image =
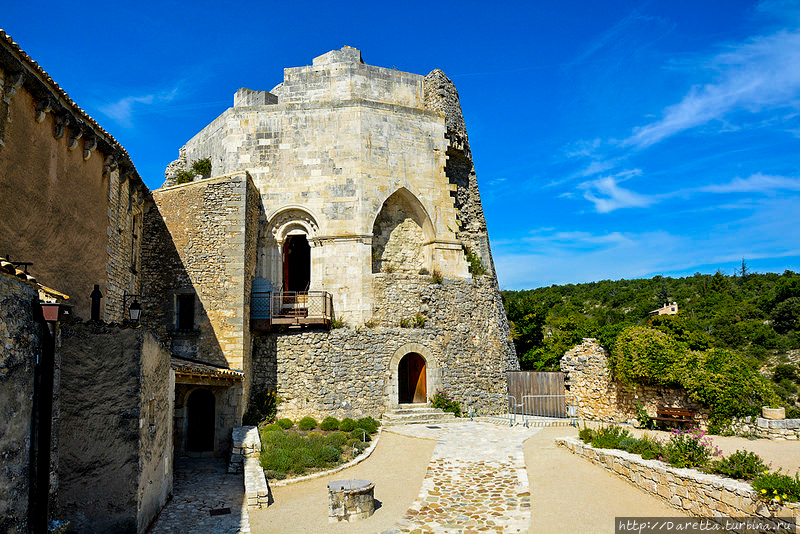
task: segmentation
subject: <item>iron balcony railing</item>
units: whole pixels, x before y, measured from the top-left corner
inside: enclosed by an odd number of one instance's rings
[[[332,295],[326,291],[300,291],[296,292],[253,292],[251,302],[251,319],[255,325],[263,325],[267,328],[273,325],[321,325],[329,327],[333,316],[333,304]]]

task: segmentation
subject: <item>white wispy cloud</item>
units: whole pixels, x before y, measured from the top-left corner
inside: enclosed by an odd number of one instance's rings
[[[693,87],[681,101],[664,109],[660,119],[640,127],[635,128],[632,135],[622,142],[623,146],[645,148],[673,135],[724,118],[733,112],[742,111],[753,113],[781,108],[800,108],[800,30],[780,30],[770,35],[754,37],[699,64],[717,75],[715,82]],[[726,122],[728,130],[735,125]]]
[[[492,241],[495,262],[501,287],[511,289],[530,288],[553,284],[576,283],[610,279],[642,277],[684,271],[692,272],[704,265],[706,273],[740,262],[742,258],[749,260],[800,256],[800,244],[796,237],[796,229],[800,223],[800,211],[795,208],[795,199],[766,198],[751,205],[748,210],[727,212],[723,218],[693,220],[692,231],[678,234],[667,231],[608,231],[602,232],[566,231],[549,228],[535,229],[523,238],[515,240]]]
[[[659,201],[659,197],[655,195],[644,195],[620,186],[619,183],[632,177],[641,175],[641,170],[636,169],[622,172],[611,176],[606,176],[580,184],[579,188],[585,190],[583,197],[593,203],[596,211],[600,213],[608,213],[622,208],[639,207],[647,207]]]
[[[768,194],[779,190],[796,191],[800,191],[800,178],[793,178],[789,177],[768,175],[757,173],[745,178],[736,177],[729,182],[721,184],[713,184],[694,189],[697,191],[712,193],[757,193]]]
[[[126,96],[114,102],[97,106],[99,111],[116,122],[125,127],[133,127],[133,116],[142,108],[166,103],[172,101],[178,93],[178,86],[170,91],[137,96]]]

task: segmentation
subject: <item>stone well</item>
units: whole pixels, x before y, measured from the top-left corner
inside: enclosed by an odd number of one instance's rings
[[[367,480],[353,479],[355,480],[344,480],[332,481],[328,483],[329,503],[329,522],[348,521],[367,518],[374,513],[374,484]]]

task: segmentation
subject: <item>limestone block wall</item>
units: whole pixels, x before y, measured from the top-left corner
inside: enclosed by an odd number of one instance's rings
[[[757,518],[774,520],[772,529],[759,531],[791,531],[800,517],[800,503],[786,503],[782,505],[768,505],[759,499],[757,494],[748,483],[719,476],[702,473],[692,469],[678,469],[656,460],[644,460],[639,456],[620,450],[596,449],[574,438],[558,438],[555,443],[602,467],[666,502],[679,510],[696,517],[715,518]],[[725,528],[730,532],[745,532],[744,528]],[[792,522],[788,524],[778,518],[791,518]]]
[[[237,93],[236,103],[186,144],[178,161],[168,169],[170,178],[179,166],[204,157],[211,158],[214,174],[249,171],[260,193],[268,228],[259,245],[259,276],[269,279],[277,289],[283,286],[280,248],[285,237],[283,216],[291,209],[302,213],[297,217],[310,222],[290,229],[304,233],[313,246],[311,289],[333,292],[336,310],[353,322],[364,322],[370,316],[373,226],[386,200],[399,191],[405,192],[420,205],[415,218],[423,231],[421,258],[411,253],[415,269],[437,270],[448,276],[470,277],[461,245],[457,238],[458,216],[451,192],[457,187],[445,173],[447,145],[443,113],[423,106],[423,76],[365,65],[358,51],[347,47],[316,59],[314,66],[286,69],[277,103],[266,97],[264,105],[255,105],[250,93]],[[398,247],[405,257],[405,239],[397,239]]]
[[[141,207],[148,193],[124,149],[90,117],[85,114],[43,70],[0,30],[0,212],[13,215],[0,219],[0,253],[10,255],[12,260],[34,262],[31,271],[41,283],[69,295],[74,314],[86,318],[90,316],[90,297],[94,284],[99,284],[104,296],[101,312],[106,320],[120,321],[123,317],[123,292],[138,293]]]
[[[279,409],[281,416],[296,417],[301,415],[326,416],[379,415],[398,402],[398,363],[406,353],[416,352],[426,359],[428,397],[438,388],[445,389],[463,402],[470,390],[504,393],[507,387],[505,371],[519,368],[504,323],[498,320],[498,314],[503,312],[491,278],[471,280],[445,279],[442,284],[431,284],[431,277],[398,274],[375,275],[376,294],[380,295],[380,316],[369,326],[348,327],[326,331],[291,331],[254,336],[253,363],[253,388],[276,388],[282,399]],[[417,313],[428,317],[423,328],[401,328],[398,320]]]
[[[59,477],[61,481],[59,495],[59,516],[70,520],[72,528],[78,531],[118,531],[143,532],[164,504],[172,490],[172,446],[171,442],[172,386],[169,355],[143,328],[124,329],[98,324],[77,324],[62,326],[62,379]]]
[[[0,419],[0,457],[2,461],[0,472],[0,531],[12,533],[27,533],[31,423],[33,393],[34,365],[41,346],[40,325],[33,321],[33,303],[38,301],[38,294],[34,285],[0,271],[0,413],[4,414]]]
[[[565,375],[565,384],[569,393],[577,396],[581,418],[604,421],[623,422],[636,419],[636,403],[642,404],[651,417],[656,417],[657,407],[661,405],[690,408],[697,411],[696,420],[700,426],[705,426],[708,421],[709,412],[705,407],[691,401],[684,390],[674,389],[655,386],[628,386],[612,379],[608,366],[606,350],[593,339],[584,339],[583,343],[566,352],[561,361],[560,366]]]

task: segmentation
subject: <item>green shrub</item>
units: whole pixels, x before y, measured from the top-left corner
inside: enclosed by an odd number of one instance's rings
[[[339,430],[346,432],[350,432],[354,429],[356,425],[356,421],[350,418],[343,418],[339,424]]]
[[[320,430],[326,431],[337,430],[339,426],[339,420],[334,417],[329,416],[324,419],[320,424]]]
[[[660,441],[645,434],[628,447],[628,452],[640,455],[645,460],[657,459],[663,457],[664,451],[663,445]]]
[[[469,247],[465,245],[464,247],[464,251],[467,261],[469,265],[468,269],[470,273],[474,276],[484,275],[487,272],[479,256]]]
[[[651,429],[654,427],[654,421],[650,417],[648,413],[644,407],[638,400],[635,405],[636,409],[636,418],[640,428],[644,428]]]
[[[800,473],[796,473],[794,477],[782,473],[780,471],[772,473],[769,472],[760,474],[754,478],[751,484],[753,488],[759,495],[762,500],[775,502],[779,504],[785,502],[796,502],[800,501]]]
[[[266,432],[279,431],[283,431],[282,427],[274,423],[264,426],[262,430]]]
[[[209,158],[203,158],[192,163],[191,168],[194,173],[199,175],[206,176],[210,175],[212,168],[211,162]]]
[[[256,392],[252,395],[248,409],[242,417],[242,425],[258,425],[265,421],[270,422],[274,421],[277,413],[277,408],[281,399],[275,390],[263,389]]]
[[[339,446],[343,446],[347,442],[348,436],[345,432],[339,431],[335,431],[325,437],[325,441],[328,445]]]
[[[358,439],[364,442],[368,442],[372,440],[371,439],[370,434],[361,428],[356,428],[350,432],[350,437],[354,439]]]
[[[595,433],[594,429],[587,427],[584,423],[584,427],[579,431],[579,439],[585,443],[590,443],[594,437]]]
[[[800,408],[792,407],[786,409],[786,418],[789,419],[796,419],[800,418]]]
[[[695,467],[702,467],[707,465],[712,457],[720,454],[719,449],[713,448],[712,440],[707,436],[705,432],[699,429],[681,430],[673,429],[672,434],[668,442],[664,444],[663,456],[664,460],[672,466],[680,468]]]
[[[778,398],[770,381],[761,375],[756,367],[740,353],[728,350],[715,348],[703,352],[691,351],[668,334],[660,331],[639,326],[625,328],[618,336],[608,359],[609,368],[616,379],[629,385],[648,384],[683,388],[688,392],[690,399],[710,408],[710,426],[716,429],[725,427],[734,416],[756,416],[761,405],[777,404]]]
[[[292,427],[294,423],[291,419],[287,418],[283,418],[276,421],[276,423],[284,429],[288,429]]]
[[[359,419],[356,423],[356,428],[361,428],[365,430],[370,434],[375,434],[380,424],[378,421],[371,417],[366,417]]]
[[[357,438],[351,438],[346,442],[346,446],[351,449],[355,450],[356,453],[359,454],[364,451],[367,447],[366,443]]]
[[[342,450],[339,446],[328,445],[321,448],[320,456],[321,460],[327,463],[333,463],[337,462],[341,458]]]
[[[431,276],[432,276],[432,283],[436,284],[440,284],[442,283],[444,278],[440,271],[436,270],[434,270]]]
[[[629,430],[616,426],[605,426],[597,429],[591,441],[591,446],[596,448],[613,449],[621,449],[620,442],[632,437]]]
[[[712,461],[710,472],[723,475],[737,479],[750,480],[768,470],[762,459],[756,454],[750,451],[743,450],[739,450],[727,457],[723,457],[713,462]]]
[[[176,184],[182,184],[189,183],[194,181],[195,174],[191,172],[183,170],[178,172],[176,176]]]
[[[301,419],[298,423],[298,427],[300,430],[307,431],[315,429],[318,425],[317,421],[313,417],[307,416]]]
[[[461,407],[459,402],[454,399],[444,390],[437,389],[431,399],[431,407],[441,409],[446,412],[454,413],[456,417],[461,417]]]
[[[418,313],[412,317],[411,320],[413,327],[418,328],[422,328],[426,325],[427,317],[420,313]]]

